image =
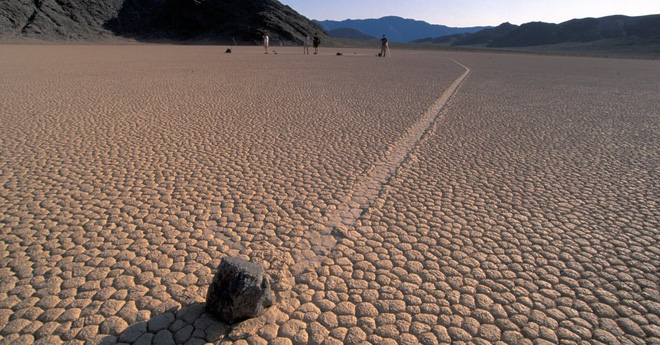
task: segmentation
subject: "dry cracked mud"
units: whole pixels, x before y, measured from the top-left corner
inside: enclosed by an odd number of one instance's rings
[[[0,52],[0,344],[350,344],[367,343],[390,344],[647,344],[660,343],[660,98],[657,93],[660,62],[530,55],[396,51],[391,59],[376,59],[371,51],[343,49],[343,57],[324,50],[320,56],[305,56],[293,48],[276,49],[278,54],[263,55],[259,48],[241,47],[226,55],[223,47],[133,46],[3,46]],[[239,256],[265,265],[272,279],[277,302],[263,316],[234,325],[221,324],[202,311],[206,290],[222,257]]]

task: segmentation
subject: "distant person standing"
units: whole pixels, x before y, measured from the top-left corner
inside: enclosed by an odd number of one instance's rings
[[[383,35],[381,39],[381,51],[380,56],[385,57],[390,55],[389,47],[387,37],[386,39],[386,35]]]
[[[317,55],[319,50],[319,46],[321,42],[320,38],[319,38],[317,33],[315,33],[313,37],[314,55]]]
[[[263,41],[265,49],[265,54],[268,54],[269,52],[269,36],[267,35],[263,35]]]
[[[303,39],[303,42],[304,54],[309,54],[309,47],[311,39],[310,38],[307,34]]]

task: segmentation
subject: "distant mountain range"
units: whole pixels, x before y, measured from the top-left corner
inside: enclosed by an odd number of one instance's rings
[[[304,36],[318,32],[323,40],[329,39],[321,28],[289,7],[275,0],[0,0],[0,39],[22,39],[26,38],[46,41],[59,40],[101,40],[108,37],[117,36],[146,41],[206,42],[215,43],[259,43],[264,33],[268,34],[274,42],[301,43]]]
[[[318,24],[335,37],[352,38],[341,35],[344,33],[349,33],[354,36],[354,33],[347,31],[334,31],[340,29],[352,29],[376,38],[380,38],[383,34],[387,35],[389,41],[396,42],[408,42],[426,37],[435,37],[463,33],[473,33],[489,27],[489,26],[470,27],[458,28],[441,25],[431,24],[421,21],[393,16],[390,16],[377,19],[367,19],[335,21],[329,20],[320,21],[314,20],[314,22]]]
[[[332,37],[341,38],[355,39],[366,40],[373,40],[377,38],[367,34],[365,34],[358,30],[350,28],[340,28],[326,31],[328,35]]]
[[[558,24],[539,22],[530,22],[519,26],[508,23],[501,24],[497,27],[485,29],[474,33],[447,35],[440,37],[419,39],[412,43],[429,43],[459,46],[479,45],[489,47],[525,47],[575,42],[592,42],[601,40],[630,38],[651,40],[660,42],[660,15],[653,15],[634,17],[618,15],[599,18],[574,19]]]

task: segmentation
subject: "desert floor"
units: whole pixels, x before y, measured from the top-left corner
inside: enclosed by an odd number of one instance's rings
[[[260,47],[238,47],[229,55],[223,47],[181,46],[59,46],[0,45],[0,344],[59,343],[197,344],[233,342],[237,344],[473,343],[544,344],[659,344],[660,336],[660,61],[626,60],[509,54],[394,51],[391,58],[376,58],[377,49],[322,48],[320,56],[302,55],[302,48],[277,48],[266,56]],[[266,266],[277,301],[263,316],[234,325],[221,324],[203,311],[207,288],[222,257],[239,256]]]

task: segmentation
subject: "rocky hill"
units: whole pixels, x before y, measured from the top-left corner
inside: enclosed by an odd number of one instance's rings
[[[290,8],[275,0],[1,0],[0,5],[0,39],[35,39],[47,41],[58,40],[101,40],[108,37],[117,36],[146,41],[228,42],[251,43],[259,42],[264,32],[275,42],[290,43],[299,43],[305,35],[318,32],[320,36],[328,38],[320,27]]]
[[[553,45],[565,43],[583,43],[615,39],[619,40],[644,41],[660,41],[660,15],[654,15],[635,17],[630,17],[618,15],[598,18],[575,19],[558,24],[539,22],[526,23],[519,26],[505,23],[495,28],[485,29],[475,33],[440,37],[432,39],[419,40],[415,43],[431,43],[448,44],[456,46],[480,45],[490,47],[525,47],[545,45]]]
[[[629,37],[660,39],[660,15],[638,17],[614,16],[599,18],[576,19],[558,24],[552,24],[537,22],[524,24],[498,39],[492,41],[488,45],[492,47],[511,47],[547,45],[571,42],[591,42],[603,39],[609,39]]]
[[[486,44],[505,36],[510,32],[519,27],[508,22],[500,25],[494,28],[483,29],[483,30],[473,33],[463,33],[433,38],[432,37],[416,40],[410,43],[426,43],[450,45],[458,46],[459,45],[471,45]]]

